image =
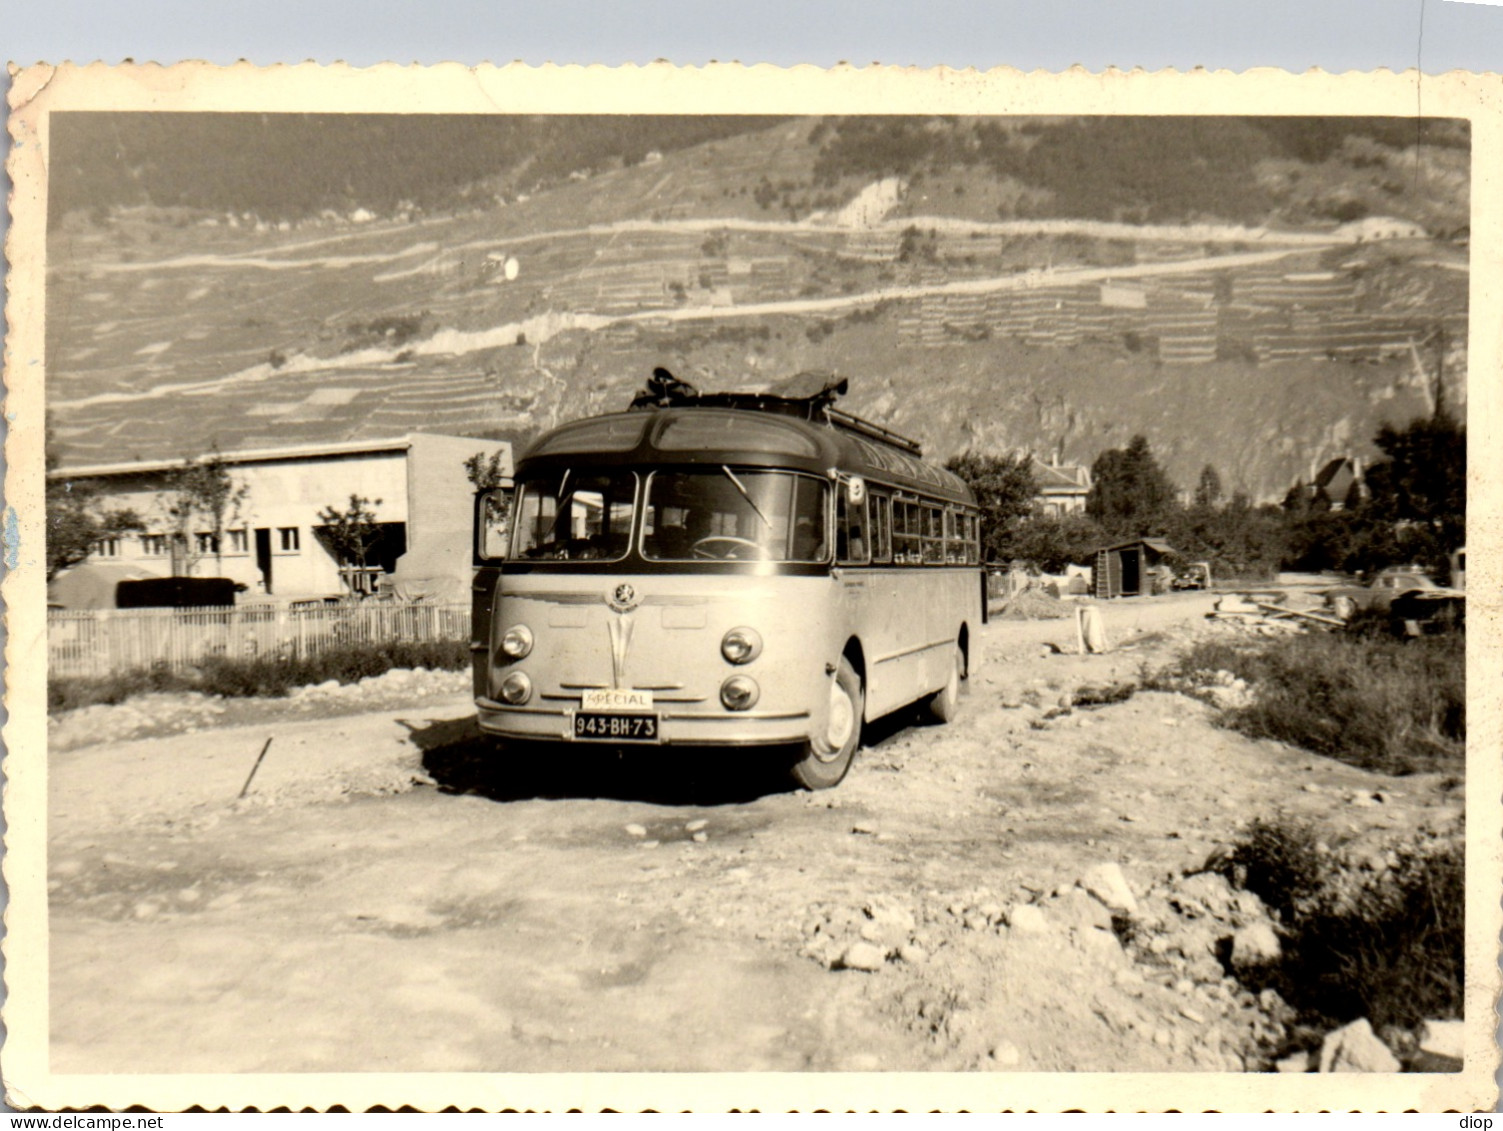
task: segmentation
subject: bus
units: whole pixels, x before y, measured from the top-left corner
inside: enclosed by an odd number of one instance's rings
[[[921,700],[935,721],[949,722],[977,658],[974,641],[986,607],[976,500],[962,479],[923,460],[919,444],[833,407],[844,380],[803,398],[752,393],[700,393],[661,370],[626,411],[570,422],[537,438],[516,464],[513,486],[476,494],[472,652],[478,723],[484,733],[512,743],[572,745],[786,748],[793,779],[808,790],[834,787],[847,775],[866,723]]]

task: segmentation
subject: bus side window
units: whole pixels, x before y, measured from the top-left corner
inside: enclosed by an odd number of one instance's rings
[[[902,563],[919,561],[918,510],[916,504],[896,499],[893,503],[893,544],[895,561]]]
[[[873,561],[881,563],[889,562],[892,556],[891,535],[891,499],[884,495],[873,495],[872,503]]]
[[[837,561],[846,564],[864,564],[869,561],[869,544],[866,499],[860,504],[849,503],[846,490],[838,490],[837,509]]]
[[[939,507],[927,504],[923,509],[923,560],[928,563],[935,563],[944,561],[943,538],[943,513]]]

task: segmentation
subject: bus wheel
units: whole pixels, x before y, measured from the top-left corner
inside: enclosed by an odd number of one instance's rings
[[[812,739],[806,744],[803,755],[791,768],[793,779],[804,788],[816,790],[834,787],[845,777],[851,765],[860,739],[864,706],[864,689],[860,678],[848,660],[842,657],[835,678],[831,683],[828,716],[825,733]]]
[[[959,645],[955,646],[950,672],[945,687],[930,698],[927,706],[928,712],[932,719],[941,724],[949,723],[954,719],[958,711],[961,681],[965,667],[965,656]]]

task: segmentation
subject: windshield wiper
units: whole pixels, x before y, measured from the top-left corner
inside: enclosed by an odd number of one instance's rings
[[[753,499],[744,486],[731,470],[726,466],[722,464],[722,470],[731,481],[743,498],[747,501],[767,529],[772,530],[772,524]]]

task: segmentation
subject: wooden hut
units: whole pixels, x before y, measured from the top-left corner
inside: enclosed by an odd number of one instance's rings
[[[1155,591],[1154,580],[1168,565],[1165,559],[1176,552],[1164,539],[1143,537],[1101,548],[1095,552],[1092,573],[1092,593],[1098,599],[1151,594]]]

